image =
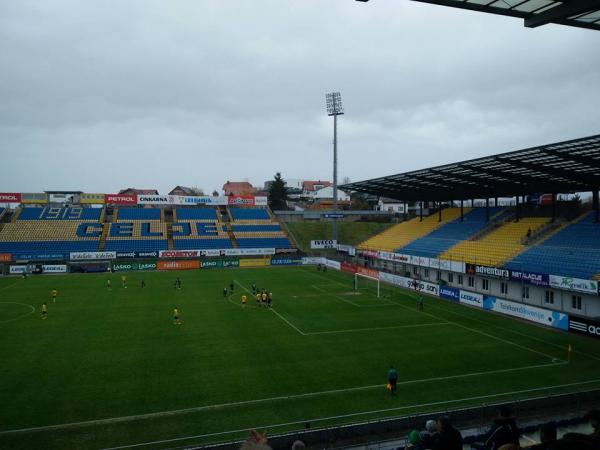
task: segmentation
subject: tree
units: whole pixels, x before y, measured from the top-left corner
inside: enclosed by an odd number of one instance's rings
[[[342,184],[349,184],[351,181],[350,177],[346,176],[345,176],[342,181]]]
[[[281,178],[281,173],[277,172],[269,188],[268,201],[269,207],[274,210],[287,209],[287,205],[288,195],[285,181]]]
[[[212,193],[213,198],[214,197],[218,197],[219,196],[219,192],[216,190],[215,189]]]
[[[193,195],[198,196],[203,196],[205,195],[203,189],[202,189],[198,187],[191,187],[190,190]]]

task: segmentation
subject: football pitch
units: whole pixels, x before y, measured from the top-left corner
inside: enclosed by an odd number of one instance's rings
[[[129,272],[127,289],[122,288],[119,273],[0,279],[0,449],[55,449],[178,448],[244,438],[250,428],[266,429],[270,434],[303,428],[308,421],[312,428],[518,399],[600,388],[600,346],[597,342],[427,296],[424,311],[418,311],[414,292],[382,285],[379,299],[372,283],[361,279],[361,289],[355,294],[351,274],[331,271],[323,273],[308,267],[248,269],[213,269],[184,272]],[[248,291],[253,283],[274,293],[272,309],[259,308]],[[386,389],[386,372],[393,364],[400,374],[398,395],[392,396]],[[223,288],[233,282],[235,287],[232,297],[223,298]],[[48,317],[43,321],[40,314],[42,302],[48,302]],[[181,325],[173,324],[173,307],[180,310]],[[60,293],[53,304],[49,292],[55,287]],[[249,295],[247,307],[241,308],[241,294]],[[181,278],[182,290],[173,288],[176,276]],[[112,278],[112,292],[106,288],[106,279]],[[568,344],[574,349],[568,362]]]

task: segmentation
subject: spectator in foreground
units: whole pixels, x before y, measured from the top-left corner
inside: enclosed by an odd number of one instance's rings
[[[486,438],[483,444],[472,444],[471,448],[478,450],[497,450],[504,445],[509,444],[519,445],[519,431],[515,420],[510,409],[505,406],[501,406],[495,419],[491,429],[486,434]]]
[[[251,430],[250,435],[246,441],[241,446],[240,450],[273,450],[268,444],[266,433],[260,433],[255,430]]]
[[[306,447],[305,443],[299,440],[296,440],[292,445],[291,450],[305,450],[306,448]]]
[[[425,427],[425,431],[420,432],[421,443],[423,448],[428,449],[432,447],[433,445],[435,435],[437,434],[436,421],[431,419],[426,422]]]
[[[450,420],[447,416],[442,416],[437,419],[437,433],[434,437],[434,441],[432,446],[432,450],[462,450],[463,442],[462,436],[460,432],[454,428]]]
[[[546,450],[551,444],[557,440],[557,430],[555,425],[551,423],[541,425],[539,430],[540,436],[540,443],[527,448],[531,450]]]
[[[412,430],[408,436],[408,441],[405,450],[423,450],[426,448],[422,446],[420,434],[417,430]]]
[[[591,448],[600,450],[600,410],[592,410],[584,417],[588,419],[593,430],[591,434],[587,435],[580,433],[566,433],[561,440],[576,442],[581,447],[573,447],[578,449],[576,450]],[[554,448],[553,446],[548,448]]]

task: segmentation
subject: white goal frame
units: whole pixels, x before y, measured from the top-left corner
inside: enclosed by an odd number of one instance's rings
[[[359,273],[355,273],[354,276],[354,284],[353,289],[355,292],[358,291],[358,278],[364,278],[373,281],[377,283],[377,298],[380,298],[380,282],[379,278],[376,278],[368,276],[364,274]]]

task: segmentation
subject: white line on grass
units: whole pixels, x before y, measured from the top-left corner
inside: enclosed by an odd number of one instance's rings
[[[308,419],[304,419],[300,421],[267,425],[256,425],[252,428],[261,429],[271,429],[280,428],[307,422],[314,423],[330,420],[336,420],[360,416],[398,411],[457,403],[469,401],[480,400],[518,394],[523,394],[583,385],[600,382],[600,378],[595,380],[535,388],[492,394],[476,396],[452,400],[402,406],[378,410],[358,412],[335,416]],[[195,439],[201,439],[211,437],[233,434],[237,434],[247,432],[247,428],[243,429],[233,430],[190,436],[127,445],[107,448],[102,450],[119,450],[127,448],[132,448]]]
[[[32,314],[35,313],[35,309],[32,305],[18,302],[13,302],[10,301],[6,302],[0,302],[0,304],[15,304],[20,305],[27,306],[32,309],[29,312],[14,318],[0,321],[0,323],[6,323],[18,320],[27,317]]]
[[[362,307],[362,306],[349,300],[339,296],[334,293],[332,293],[321,288],[317,285],[311,285],[311,287],[324,293],[329,296],[331,296],[340,300],[344,302],[359,308]]]
[[[0,291],[3,291],[8,289],[14,286],[20,282],[20,280],[18,280],[13,283],[7,286],[0,288]]]
[[[447,322],[437,322],[435,323],[431,323],[417,324],[407,325],[389,326],[379,327],[363,328],[340,330],[327,331],[313,332],[308,332],[304,335],[318,335],[327,334],[346,333],[368,331],[385,330],[392,329],[415,328],[433,326],[448,325],[452,325]]]
[[[458,323],[447,319],[442,318],[433,314],[422,311],[421,314],[427,315],[431,317],[439,320],[446,321],[460,328],[492,338],[504,343],[512,345],[546,357],[552,360],[556,359],[560,361],[564,361],[563,359],[554,357],[554,356],[548,354],[522,345],[499,337],[464,325]],[[412,311],[413,309],[407,306],[400,303],[394,301],[394,303],[401,307]]]
[[[373,389],[382,389],[385,384],[376,384],[365,386],[329,390],[323,391],[288,395],[275,397],[201,406],[182,409],[118,417],[114,418],[101,419],[70,423],[0,431],[0,436],[5,435],[30,432],[72,428],[85,426],[102,425],[172,416],[231,407],[241,406],[302,398]],[[399,386],[425,383],[495,374],[504,373],[550,367],[557,367],[568,363],[551,363],[521,367],[469,373],[423,379],[409,380],[397,383]]]
[[[275,310],[272,308],[267,308],[286,323],[301,335],[305,336],[306,334],[279,313]],[[249,293],[252,294],[250,290],[236,280],[233,281],[240,286],[243,289]]]

